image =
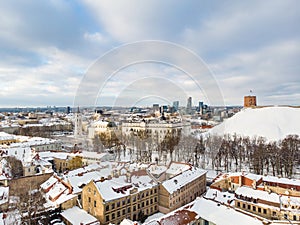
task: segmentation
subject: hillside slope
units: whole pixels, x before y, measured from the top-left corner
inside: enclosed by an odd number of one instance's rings
[[[221,135],[226,134],[237,134],[243,136],[255,137],[262,136],[266,138],[270,141],[273,140],[279,140],[284,138],[290,134],[296,134],[300,136],[300,108],[284,107],[267,107],[263,108],[258,108],[254,109],[250,108],[241,110],[241,111],[225,121],[219,125],[211,129],[209,132],[213,134],[217,134]]]

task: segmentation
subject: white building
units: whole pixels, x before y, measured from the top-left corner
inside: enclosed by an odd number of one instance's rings
[[[123,122],[122,125],[122,134],[125,135],[137,135],[139,131],[145,132],[155,140],[162,141],[167,134],[179,134],[185,136],[189,135],[191,132],[191,125],[190,123],[178,122],[169,122],[161,121],[163,122],[150,121],[148,122],[142,121],[140,122]]]

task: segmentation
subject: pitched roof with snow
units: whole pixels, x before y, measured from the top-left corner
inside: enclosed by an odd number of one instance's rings
[[[194,201],[190,210],[196,212],[198,216],[217,225],[231,225],[235,223],[234,221],[235,221],[244,225],[263,225],[262,221],[259,220],[255,218],[236,211],[234,209],[213,201],[202,198],[199,198]]]
[[[163,182],[162,184],[165,189],[171,194],[182,187],[191,182],[199,178],[205,174],[206,174],[207,171],[198,168],[194,168],[194,167],[190,169],[186,171],[185,171],[178,175],[170,179]]]
[[[61,213],[62,218],[63,217],[72,224],[75,225],[87,225],[85,224],[94,225],[100,225],[100,222],[94,217],[82,209],[81,209],[76,206],[73,206],[75,207],[66,210]]]
[[[132,176],[131,178],[131,182],[126,182],[126,176],[121,176],[117,178],[113,178],[110,180],[99,181],[95,182],[95,184],[104,201],[108,201],[124,197],[130,195],[130,191],[134,189],[135,187],[138,191],[142,191],[148,189],[149,189],[157,185],[148,175],[144,175],[140,176]]]

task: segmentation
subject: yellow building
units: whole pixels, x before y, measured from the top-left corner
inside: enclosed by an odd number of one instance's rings
[[[16,143],[17,141],[17,140],[14,135],[10,135],[10,134],[4,132],[0,132],[0,145],[10,145],[12,143]]]
[[[191,202],[197,198],[197,197],[202,195],[206,190],[206,175],[207,171],[191,167],[190,169],[185,171],[174,177],[163,182],[159,186],[159,211],[163,213],[168,213],[186,204]]]
[[[267,219],[276,220],[285,220],[287,217],[289,220],[298,221],[300,220],[300,197],[295,197],[280,195],[274,193],[261,190],[256,190],[250,187],[241,187],[236,190],[235,195],[235,207],[240,209],[263,217]]]
[[[119,224],[123,219],[127,218],[133,220],[142,220],[146,216],[154,214],[158,211],[158,186],[144,171],[136,175],[133,174],[126,176],[115,177],[111,179],[104,179],[89,182],[82,190],[82,206],[84,210],[98,219],[102,225],[111,223],[115,224]]]

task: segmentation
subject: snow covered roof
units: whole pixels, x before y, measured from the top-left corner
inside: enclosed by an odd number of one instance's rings
[[[57,178],[56,178],[53,176],[52,175],[49,179],[40,185],[42,189],[46,190],[56,183],[58,181]]]
[[[82,191],[83,185],[85,185],[91,181],[92,180],[97,180],[104,176],[98,171],[90,171],[92,172],[87,172],[76,176],[72,176],[68,177],[68,181],[69,181],[73,188],[73,193],[78,193]]]
[[[263,181],[268,182],[278,183],[283,184],[291,185],[300,186],[300,180],[294,179],[282,178],[271,176],[264,176],[263,179]]]
[[[44,159],[50,158],[65,159],[65,160],[69,158],[67,157],[71,154],[70,153],[64,152],[54,152],[46,151],[44,152],[39,152],[39,156]]]
[[[0,132],[0,140],[15,140],[16,139],[15,136],[4,132]]]
[[[74,176],[83,175],[81,174],[89,172],[102,169],[103,167],[98,164],[94,163],[95,164],[91,164],[87,166],[72,170],[67,172],[65,176],[66,178]]]
[[[41,185],[41,187],[46,193],[45,192],[45,197],[47,202],[43,205],[47,208],[49,207],[54,208],[58,207],[61,204],[69,200],[77,197],[75,194],[71,193],[72,189],[72,187],[68,184],[59,178],[54,176],[52,176],[45,182]]]
[[[148,167],[148,171],[152,174],[156,175],[160,175],[161,174],[167,170],[167,167],[166,166],[156,165],[151,165]]]
[[[234,201],[235,195],[232,193],[226,192],[222,192],[218,190],[214,189],[208,189],[205,195],[206,198],[212,199],[218,202],[222,203],[227,204],[232,201],[233,205],[234,204],[233,199]]]
[[[279,195],[275,193],[269,193],[266,191],[256,190],[252,188],[244,186],[243,187],[239,187],[235,192],[236,195],[240,195],[251,198],[255,199],[259,199],[264,200],[269,202],[278,203],[278,204],[280,203],[279,199]]]
[[[108,201],[124,197],[130,195],[130,191],[135,188],[139,191],[143,191],[143,190],[152,188],[152,187],[157,185],[149,176],[145,176],[141,175],[143,176],[132,176],[131,181],[133,182],[126,182],[126,176],[121,176],[117,178],[113,178],[110,180],[98,181],[94,184],[97,186],[98,190],[102,197],[105,201]]]
[[[103,153],[88,151],[82,151],[81,154],[82,157],[87,158],[97,159],[101,159],[106,156],[110,154],[106,153]]]
[[[121,225],[137,225],[137,223],[132,221],[128,219],[124,219],[120,224]]]
[[[249,108],[242,110],[236,114],[219,125],[213,128],[208,132],[215,134],[223,135],[224,134],[229,134],[233,135],[235,134],[243,136],[249,136],[250,138],[260,136],[264,137],[271,141],[273,140],[276,141],[283,139],[288,135],[293,134],[300,134],[300,122],[299,118],[300,112],[300,108],[284,107],[266,107],[262,108],[254,108],[256,109]]]
[[[99,192],[104,200],[104,201],[108,201],[124,197],[124,196],[128,196],[130,194],[130,190],[134,188],[133,187],[131,184],[127,183],[127,184],[119,182],[114,179],[115,180],[106,180],[102,182],[100,181],[95,183]],[[114,191],[119,188],[122,188],[125,187],[123,191],[121,192],[120,192]]]
[[[75,207],[66,210],[61,213],[61,216],[65,218],[67,220],[73,225],[87,225],[85,224],[94,225],[100,225],[100,222],[94,217],[82,209],[81,209],[76,206],[73,206]]]
[[[300,205],[300,197],[296,197],[284,196],[279,195],[275,193],[274,192],[270,193],[266,191],[251,189],[253,188],[242,186],[244,187],[240,187],[234,192],[238,195],[241,195],[247,197],[255,199],[259,199],[264,200],[266,201],[280,204],[281,203],[287,204],[289,202],[294,204],[295,205]]]
[[[240,221],[238,222],[244,225],[263,225],[262,221],[259,220],[255,218],[236,211],[234,209],[213,201],[202,198],[197,198],[194,202],[189,210],[196,212],[198,216],[217,225],[231,225],[235,223],[232,221]]]
[[[204,175],[207,171],[197,168],[192,168],[189,170],[185,171],[182,173],[170,179],[163,182],[162,184],[165,189],[171,194],[182,187],[196,179]]]
[[[237,172],[232,172],[234,173],[229,173],[221,174],[215,178],[214,182],[221,180],[228,177],[242,176],[248,178],[248,179],[258,181],[262,179],[262,175],[259,175],[251,173]]]
[[[169,166],[167,170],[166,171],[167,174],[176,175],[191,168],[191,166],[187,164],[183,163],[176,162],[172,162]]]

